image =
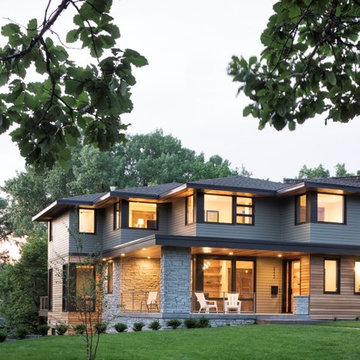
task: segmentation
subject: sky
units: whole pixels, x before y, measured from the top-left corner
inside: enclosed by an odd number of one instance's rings
[[[360,151],[360,123],[358,118],[346,124],[329,122],[325,127],[323,118],[310,119],[293,132],[286,130],[279,132],[269,127],[261,131],[257,129],[258,121],[250,117],[243,118],[242,109],[249,103],[244,96],[236,96],[237,86],[227,74],[227,67],[232,55],[252,56],[259,55],[262,49],[260,35],[272,13],[273,0],[254,0],[250,2],[235,0],[216,1],[212,0],[169,0],[114,0],[112,15],[122,34],[117,46],[123,49],[130,48],[138,51],[148,59],[149,65],[134,71],[138,82],[133,88],[134,110],[122,118],[124,123],[131,123],[130,134],[151,132],[162,127],[165,134],[170,134],[180,139],[185,147],[204,153],[208,157],[217,154],[229,160],[232,166],[240,168],[243,164],[255,177],[280,181],[285,177],[295,177],[304,164],[311,167],[321,163],[333,173],[335,164],[345,162],[348,170],[354,172],[360,169],[358,158]],[[31,17],[42,17],[47,0],[36,0],[36,8],[33,1],[23,0],[13,0],[11,8],[6,1],[0,1],[0,25],[8,23],[7,17],[25,25]],[[8,134],[0,135],[0,186],[24,167],[24,162]],[[71,17],[62,16],[56,29],[63,39],[71,28]],[[90,60],[83,51],[77,50],[70,53],[76,60],[85,64]]]

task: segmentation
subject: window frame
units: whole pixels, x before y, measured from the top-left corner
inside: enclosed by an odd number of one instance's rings
[[[128,228],[131,229],[141,230],[154,231],[158,231],[159,229],[159,208],[158,203],[151,202],[137,201],[129,201],[128,204]],[[130,225],[130,214],[131,212],[130,207],[130,203],[137,203],[148,204],[152,204],[156,205],[156,227],[154,228],[139,228],[131,226]]]
[[[234,196],[233,197],[233,224],[235,225],[239,225],[254,226],[255,222],[255,210],[254,197],[244,196],[240,196],[236,195]],[[237,208],[238,206],[240,207],[244,207],[251,208],[251,215],[238,214],[237,212]],[[252,205],[244,205],[240,204],[239,206],[237,203],[237,198],[247,198],[252,200]],[[252,219],[251,223],[238,223],[237,220],[237,216],[241,216],[250,218]]]
[[[341,266],[340,258],[328,258],[328,257],[323,259],[323,294],[328,294],[339,295],[340,293],[340,277],[341,273],[340,264]],[[325,262],[327,261],[336,261],[336,287],[337,287],[336,291],[326,291],[325,288],[326,281],[325,280],[326,273],[325,272]]]
[[[53,308],[53,283],[54,285],[53,276],[53,270],[54,269],[50,268],[48,270],[48,311],[51,312],[52,312]]]
[[[346,216],[346,209],[347,205],[346,200],[346,195],[342,194],[338,194],[323,192],[316,192],[316,199],[315,197],[316,205],[316,209],[315,213],[316,217],[316,223],[321,224],[325,224],[342,225],[346,225],[347,221]],[[343,209],[342,213],[343,217],[343,221],[341,222],[320,221],[318,219],[318,196],[319,194],[330,195],[334,195],[342,197],[343,201]]]
[[[185,225],[191,225],[195,223],[196,223],[195,218],[195,194],[188,196],[185,199]],[[192,221],[193,222],[189,222],[188,215],[188,200],[191,196],[193,198]]]
[[[96,235],[97,227],[97,214],[96,209],[91,208],[79,207],[78,210],[78,232],[79,234]],[[80,229],[80,210],[84,210],[82,209],[88,210],[92,210],[94,213],[94,231],[92,232],[81,232]]]
[[[354,265],[353,269],[354,273],[353,279],[354,281],[353,280],[354,288],[354,295],[360,295],[360,291],[356,291],[355,285],[356,283],[356,274],[355,270],[357,261],[359,263],[360,263],[360,259],[356,259],[358,258],[354,259]],[[359,275],[360,277],[360,274]]]
[[[300,225],[304,224],[309,223],[308,209],[309,205],[311,206],[309,203],[308,199],[308,195],[307,193],[303,193],[295,196],[295,225]],[[306,205],[305,208],[305,221],[298,221],[299,208],[300,200],[299,200],[301,196],[305,196]]]
[[[113,231],[121,229],[121,203],[119,200],[118,202],[114,203],[113,208]],[[117,220],[118,217],[118,226],[116,226]],[[117,208],[118,206],[118,210]]]
[[[53,222],[54,221],[50,220],[48,222],[48,242],[52,242],[53,240]]]

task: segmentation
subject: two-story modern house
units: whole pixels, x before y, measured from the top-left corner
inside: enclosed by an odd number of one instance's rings
[[[57,200],[34,217],[35,221],[46,221],[49,225],[49,301],[48,322],[53,327],[60,322],[76,324],[76,318],[66,299],[69,291],[63,284],[63,274],[70,271],[76,278],[75,293],[89,268],[77,264],[79,257],[93,251],[101,251],[107,276],[107,283],[102,318],[131,323],[139,320],[149,322],[155,318],[163,322],[171,318],[197,317],[199,310],[207,313],[206,305],[213,305],[207,315],[214,325],[245,322],[268,317],[276,318],[311,319],[354,318],[360,315],[360,177],[297,180],[286,180],[282,183],[237,176],[190,182],[184,184],[174,183],[145,187],[124,189]],[[231,293],[236,293],[241,306],[227,311],[228,298]],[[81,249],[77,248],[76,233],[81,233],[83,237]],[[59,258],[66,259],[61,272],[57,266]]]

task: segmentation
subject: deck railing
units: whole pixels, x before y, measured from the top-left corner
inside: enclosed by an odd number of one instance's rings
[[[216,301],[219,314],[225,312],[224,304],[227,299],[229,293],[233,293],[235,292],[211,291],[204,291],[205,299],[212,301]],[[256,293],[240,294],[238,298],[241,302],[241,313],[245,312],[246,313],[256,313]],[[197,299],[195,292],[192,292],[191,299],[191,312],[198,312],[200,308],[200,304]],[[210,311],[214,311],[213,307]],[[200,292],[202,291],[195,291]]]
[[[159,290],[153,290],[139,291],[125,292],[121,292],[120,297],[120,311],[125,313],[140,312],[160,312],[160,294]]]

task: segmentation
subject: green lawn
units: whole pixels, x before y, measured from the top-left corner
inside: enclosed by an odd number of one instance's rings
[[[138,333],[110,334],[103,336],[100,344],[98,360],[140,359],[162,359],[171,360],[200,359],[283,360],[316,360],[354,360],[360,358],[360,330],[328,326],[292,325],[248,325],[250,326],[227,327],[206,329],[174,330],[154,332],[149,331]],[[55,336],[42,338],[0,343],[0,360],[41,360],[45,359],[58,360],[67,360],[84,359],[84,345],[83,340],[77,336]]]
[[[328,321],[330,322],[326,322],[317,324],[317,325],[322,326],[342,327],[360,328],[360,321]]]

